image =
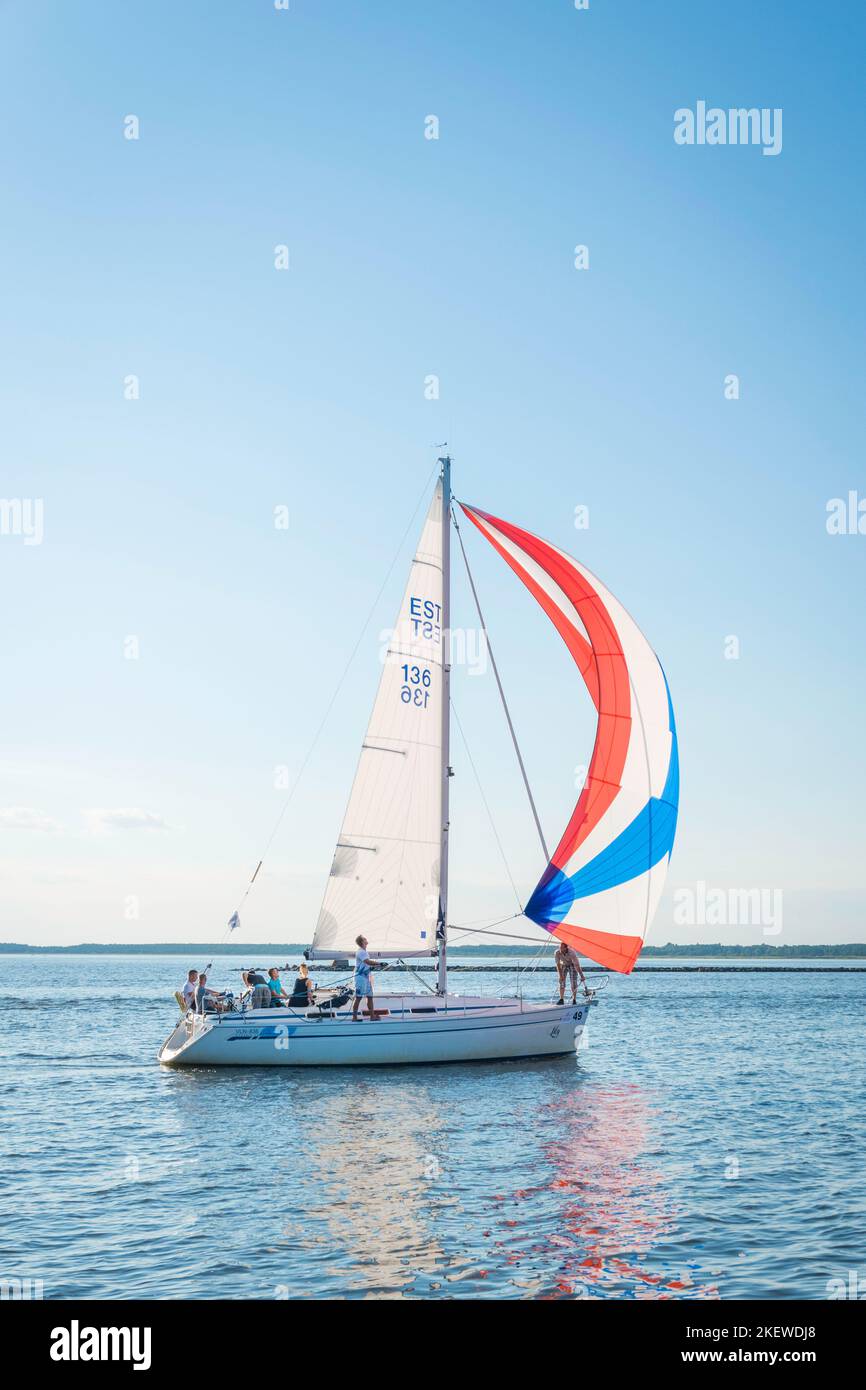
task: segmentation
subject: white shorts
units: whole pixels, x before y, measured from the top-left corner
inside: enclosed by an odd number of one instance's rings
[[[365,975],[356,975],[354,982],[355,995],[358,997],[372,997],[373,992],[370,977]]]

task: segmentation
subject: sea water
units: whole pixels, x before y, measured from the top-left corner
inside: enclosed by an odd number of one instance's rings
[[[178,1017],[173,997],[190,963],[176,956],[1,956],[4,1221],[0,1246],[0,1278],[39,1281],[45,1298],[747,1298],[826,1298],[841,1286],[866,1288],[866,1218],[863,1189],[866,973],[645,973],[611,978],[593,1011],[585,1045],[573,1055],[536,1061],[363,1069],[165,1069],[155,1052]],[[514,993],[517,976],[459,972],[451,985],[463,992]],[[520,986],[528,998],[551,998],[553,976],[523,972]],[[215,961],[209,981],[217,988],[239,984],[237,957]],[[389,972],[388,988],[415,988],[410,976]]]

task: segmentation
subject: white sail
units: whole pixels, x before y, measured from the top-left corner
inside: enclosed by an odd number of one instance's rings
[[[435,488],[387,654],[310,952],[317,957],[354,954],[357,935],[368,937],[372,954],[435,954],[439,904],[443,803],[443,654],[446,638],[443,628],[443,483]]]

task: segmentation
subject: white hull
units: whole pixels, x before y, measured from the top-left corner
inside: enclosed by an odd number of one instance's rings
[[[351,1009],[342,1009],[325,1018],[315,1010],[272,1009],[182,1018],[158,1053],[159,1062],[172,1066],[195,1065],[363,1066],[490,1060],[573,1053],[585,1025],[591,1002],[583,998],[575,1005],[555,1005],[454,996],[450,997],[376,995],[376,1009],[389,1011],[383,1018],[352,1020]]]

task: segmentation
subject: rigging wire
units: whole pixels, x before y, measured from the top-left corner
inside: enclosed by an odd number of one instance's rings
[[[377,594],[372,604],[353,648],[336,685],[314,736],[305,754],[293,784],[278,816],[255,871],[242,896],[223,938],[225,941],[236,924],[233,918],[239,918],[239,914],[276,836],[285,815],[316,747],[383,594],[419,510],[428,494],[431,481],[439,468],[438,459],[425,482],[424,487],[411,515]]]
[[[519,936],[509,933],[502,933],[489,929],[464,929],[451,927],[452,931],[459,931],[464,935],[480,935],[496,937],[508,941],[525,943],[535,946],[539,946],[538,937]],[[514,918],[503,918],[502,922],[514,920]],[[515,919],[522,914],[514,914]]]
[[[472,594],[482,630],[484,634],[488,652],[512,741],[546,862],[550,863],[550,857],[524,763],[512,721],[498,669],[490,642],[488,632],[457,520],[452,509],[452,519],[458,539]]]
[[[516,915],[523,915],[523,905],[508,863],[502,843],[496,828],[492,813],[483,788],[467,739],[452,697],[451,702],[451,708],[467,754],[468,759],[474,775],[505,869],[513,890],[519,911]]]
[[[412,975],[414,979],[430,993],[435,995],[438,991],[435,987],[430,985],[427,981],[423,980],[416,970],[408,966],[403,958],[399,958],[398,964],[402,967],[404,971]]]
[[[501,922],[511,921],[518,917],[523,915],[522,911],[494,921],[489,921],[486,917],[479,919],[473,919],[465,923],[450,924],[450,930],[468,930],[472,928],[483,927],[494,927]]]
[[[547,950],[554,948],[555,938],[548,942],[542,942],[539,946],[538,950],[525,967],[522,967],[518,961],[516,972],[518,992],[520,990],[523,975],[532,975],[539,967]]]

